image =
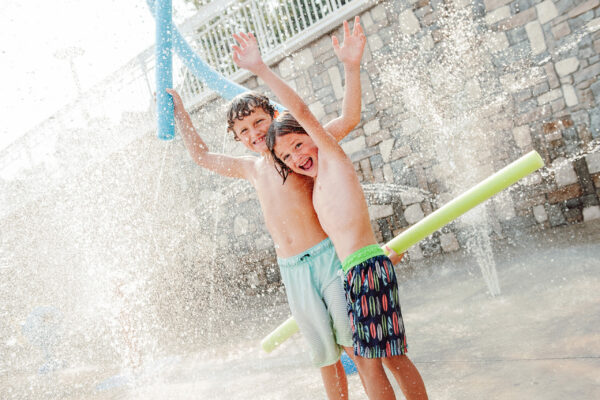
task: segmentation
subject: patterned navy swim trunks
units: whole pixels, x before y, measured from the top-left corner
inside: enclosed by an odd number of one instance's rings
[[[377,245],[365,247],[344,260],[344,270],[345,276],[344,285],[353,336],[354,354],[367,358],[376,358],[387,357],[405,354],[407,347],[398,294],[398,287],[393,264]]]

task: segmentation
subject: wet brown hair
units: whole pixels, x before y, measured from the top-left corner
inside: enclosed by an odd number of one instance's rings
[[[284,184],[287,177],[292,171],[287,165],[275,155],[274,148],[276,142],[276,138],[292,133],[301,134],[307,134],[305,130],[289,112],[285,111],[280,114],[272,123],[268,131],[266,141],[267,148],[270,150],[271,154],[275,161],[275,168],[282,177]]]
[[[236,120],[242,120],[251,114],[257,108],[261,108],[273,118],[275,115],[275,107],[272,105],[267,97],[257,92],[245,92],[235,97],[229,104],[227,114],[227,122],[228,126],[227,130],[233,132],[235,141],[239,139],[236,133],[233,129],[233,126]]]

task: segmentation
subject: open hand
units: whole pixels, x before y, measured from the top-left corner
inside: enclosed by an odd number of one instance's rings
[[[344,63],[360,64],[360,63],[366,42],[366,37],[360,24],[360,19],[357,15],[354,20],[354,24],[352,34],[350,32],[348,21],[343,21],[344,37],[342,46],[339,45],[339,41],[336,36],[332,36],[332,43],[335,53],[340,61]]]
[[[246,69],[256,74],[259,69],[264,65],[256,39],[252,33],[246,34],[241,32],[233,35],[238,45],[232,46],[233,52],[233,60],[238,67]]]

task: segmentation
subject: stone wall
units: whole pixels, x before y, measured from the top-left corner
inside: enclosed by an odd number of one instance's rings
[[[600,133],[600,84],[596,81],[600,68],[600,0],[519,0],[451,1],[420,0],[416,1],[383,1],[360,15],[368,40],[361,73],[363,110],[361,123],[341,144],[351,158],[361,181],[367,189],[373,226],[380,241],[388,240],[419,220],[462,191],[534,148],[542,155],[548,167],[490,202],[485,212],[491,234],[501,237],[514,230],[538,229],[600,218],[600,153],[597,146]],[[328,34],[285,58],[273,67],[307,102],[315,115],[324,123],[338,116],[343,96],[343,68],[334,55]],[[239,210],[224,235],[236,238],[238,251],[247,251],[273,261],[272,244],[257,213],[258,206],[254,193],[246,192],[224,207]],[[415,259],[441,252],[456,251],[466,243],[460,224],[454,224],[409,250],[409,257]],[[463,137],[457,128],[444,137],[446,127],[462,119],[464,114],[472,116],[465,126],[474,131],[485,128],[476,138]],[[252,278],[256,284],[276,281],[276,269],[270,262],[269,272],[254,272]],[[455,156],[448,161],[444,150],[464,145],[467,161]],[[270,94],[264,84],[251,77],[243,85]],[[469,175],[463,180],[448,176]],[[393,76],[394,69],[401,72],[401,77]],[[415,101],[421,95],[425,101]]]
[[[360,125],[342,142],[365,188],[373,226],[381,243],[390,239],[465,190],[534,148],[541,154],[548,166],[409,250],[411,260],[468,247],[471,227],[479,224],[493,238],[511,237],[514,233],[597,219],[600,215],[598,196],[600,185],[600,83],[596,82],[600,65],[600,0],[576,1],[439,0],[397,1],[382,1],[360,14],[368,40],[361,70],[363,111]],[[182,287],[188,284],[189,271],[216,267],[225,280],[237,279],[235,291],[252,292],[280,285],[272,239],[266,230],[255,193],[248,182],[221,178],[196,166],[187,154],[179,135],[171,145],[156,140],[146,114],[128,116],[112,126],[107,119],[87,121],[88,110],[69,107],[37,130],[45,137],[56,136],[54,173],[42,167],[25,173],[24,179],[0,180],[4,224],[17,227],[2,237],[2,247],[11,250],[15,265],[60,264],[85,264],[83,253],[104,254],[102,249],[112,243],[124,243],[116,259],[128,257],[133,248],[146,246],[150,236],[160,257],[159,270],[178,271]],[[339,27],[279,61],[273,68],[300,93],[320,120],[327,123],[341,112],[344,70],[331,49],[330,34],[342,35]],[[214,151],[237,155],[246,151],[225,132],[225,101],[213,99],[191,110],[197,129]],[[84,243],[58,261],[56,256],[33,257],[51,247],[46,236],[55,231],[51,243]],[[155,260],[154,253],[145,250],[132,257],[142,266]],[[103,215],[107,221],[119,214],[118,223],[89,226],[94,216]],[[270,94],[263,83],[249,77],[242,85]],[[22,139],[21,147],[27,148],[33,137]],[[11,163],[12,158],[5,153],[0,162]],[[96,104],[94,96],[86,102]]]

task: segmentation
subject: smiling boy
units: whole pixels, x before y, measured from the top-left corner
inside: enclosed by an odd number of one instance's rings
[[[405,354],[406,344],[398,295],[398,287],[392,262],[378,245],[370,221],[367,205],[362,188],[352,162],[342,149],[334,135],[319,123],[303,100],[262,62],[256,39],[249,35],[235,47],[234,60],[237,65],[254,73],[267,84],[290,112],[282,114],[271,124],[267,144],[278,162],[278,171],[285,181],[286,177],[301,174],[314,179],[312,201],[322,227],[329,236],[342,263],[348,313],[352,325],[355,359],[369,398],[373,400],[395,400],[395,394],[383,367],[384,364],[391,370],[407,399],[427,399],[425,387],[418,371]]]
[[[343,367],[339,360],[342,347],[352,356],[352,335],[345,307],[344,289],[338,275],[341,264],[330,241],[320,225],[312,204],[313,180],[297,173],[289,175],[284,183],[274,168],[274,161],[265,142],[275,111],[266,97],[255,93],[246,93],[237,97],[231,102],[228,113],[228,130],[247,148],[261,156],[234,157],[210,152],[203,140],[198,136],[178,94],[169,88],[168,93],[173,95],[176,119],[187,149],[197,164],[224,176],[248,180],[256,190],[267,228],[274,242],[282,278],[292,313],[309,345],[311,359],[314,365],[320,368],[327,394],[330,399],[348,399],[347,382]],[[366,40],[357,16],[351,33],[347,22],[344,22],[344,41],[341,47],[336,37],[332,37],[334,52],[344,65],[346,82],[341,116],[326,125],[338,141],[346,136],[360,121],[360,62]],[[233,35],[238,43],[246,40],[246,34]]]

